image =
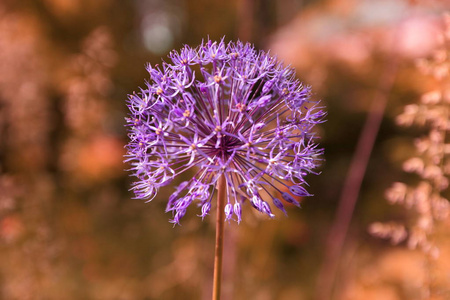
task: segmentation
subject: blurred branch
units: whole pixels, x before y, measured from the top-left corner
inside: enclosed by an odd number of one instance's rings
[[[335,218],[328,236],[325,249],[325,257],[321,268],[319,272],[316,290],[316,298],[319,300],[332,300],[333,288],[338,272],[340,259],[348,230],[362,183],[376,138],[381,124],[388,99],[396,77],[399,59],[397,55],[393,54],[386,62],[385,68],[380,80],[379,87],[373,98],[370,111],[360,135],[357,145],[341,194]]]

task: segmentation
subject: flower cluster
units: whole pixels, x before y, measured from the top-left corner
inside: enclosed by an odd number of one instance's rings
[[[310,89],[296,80],[292,69],[284,66],[273,57],[264,52],[257,52],[250,44],[215,42],[208,40],[195,49],[186,46],[178,52],[174,51],[169,54],[171,62],[147,67],[151,79],[141,91],[129,96],[128,105],[130,113],[127,123],[130,141],[127,147],[127,161],[131,163],[133,175],[137,177],[133,187],[136,198],[152,200],[162,186],[167,185],[182,173],[192,170],[192,178],[179,184],[168,200],[167,210],[173,213],[172,222],[177,223],[185,215],[187,207],[195,201],[201,206],[201,218],[209,213],[219,177],[225,175],[227,195],[225,210],[225,219],[241,221],[242,203],[248,200],[255,209],[273,217],[269,201],[286,214],[281,197],[284,201],[300,206],[295,196],[311,196],[304,187],[306,183],[304,177],[309,173],[314,173],[322,152],[318,147],[312,130],[315,124],[323,122],[325,112],[310,99]]]

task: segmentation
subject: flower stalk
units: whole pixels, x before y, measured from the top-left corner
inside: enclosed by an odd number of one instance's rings
[[[226,182],[225,177],[226,176],[222,175],[219,180],[218,186],[217,187],[218,191],[217,204],[216,227],[215,253],[214,264],[213,290],[212,297],[213,300],[220,300],[221,291],[222,271],[223,251],[224,229],[225,222],[224,212],[226,197]]]

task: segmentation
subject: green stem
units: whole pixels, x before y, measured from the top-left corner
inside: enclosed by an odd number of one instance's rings
[[[213,285],[213,289],[212,300],[220,300],[222,269],[223,248],[224,228],[224,210],[226,198],[226,180],[224,174],[219,178],[218,189],[217,205],[216,226],[216,236],[215,249],[214,270]]]

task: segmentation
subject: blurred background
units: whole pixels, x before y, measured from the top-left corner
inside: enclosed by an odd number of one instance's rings
[[[297,70],[297,77],[313,87],[314,97],[327,106],[328,121],[318,128],[326,156],[319,175],[307,178],[314,197],[302,199],[302,210],[289,206],[287,218],[281,215],[270,221],[246,207],[242,224],[231,223],[226,226],[223,299],[300,299],[384,299],[450,299],[450,234],[448,213],[421,232],[424,211],[388,203],[384,194],[397,180],[413,187],[422,177],[405,173],[403,162],[417,154],[413,139],[428,133],[427,127],[399,127],[395,121],[406,105],[417,103],[430,91],[448,88],[450,29],[444,38],[445,22],[443,14],[450,6],[447,1],[365,0],[230,0],[0,0],[0,299],[210,299],[213,269],[214,237],[214,214],[202,222],[194,206],[182,220],[182,226],[173,227],[164,211],[170,188],[148,203],[132,199],[126,165],[122,162],[127,139],[123,121],[127,113],[125,99],[149,78],[144,67],[147,62],[157,64],[172,49],[180,49],[184,43],[196,47],[204,38],[249,41],[258,48],[267,50]],[[433,208],[442,212],[448,212],[448,191],[442,187],[440,205]],[[447,146],[438,165],[448,177],[445,157],[450,152]],[[427,57],[437,64],[432,70],[428,61],[417,61]],[[422,234],[418,242],[411,241],[414,232]],[[448,109],[450,94],[447,89],[447,103],[438,109]],[[444,41],[447,50],[435,54]],[[432,242],[432,247],[424,247],[424,241]]]

